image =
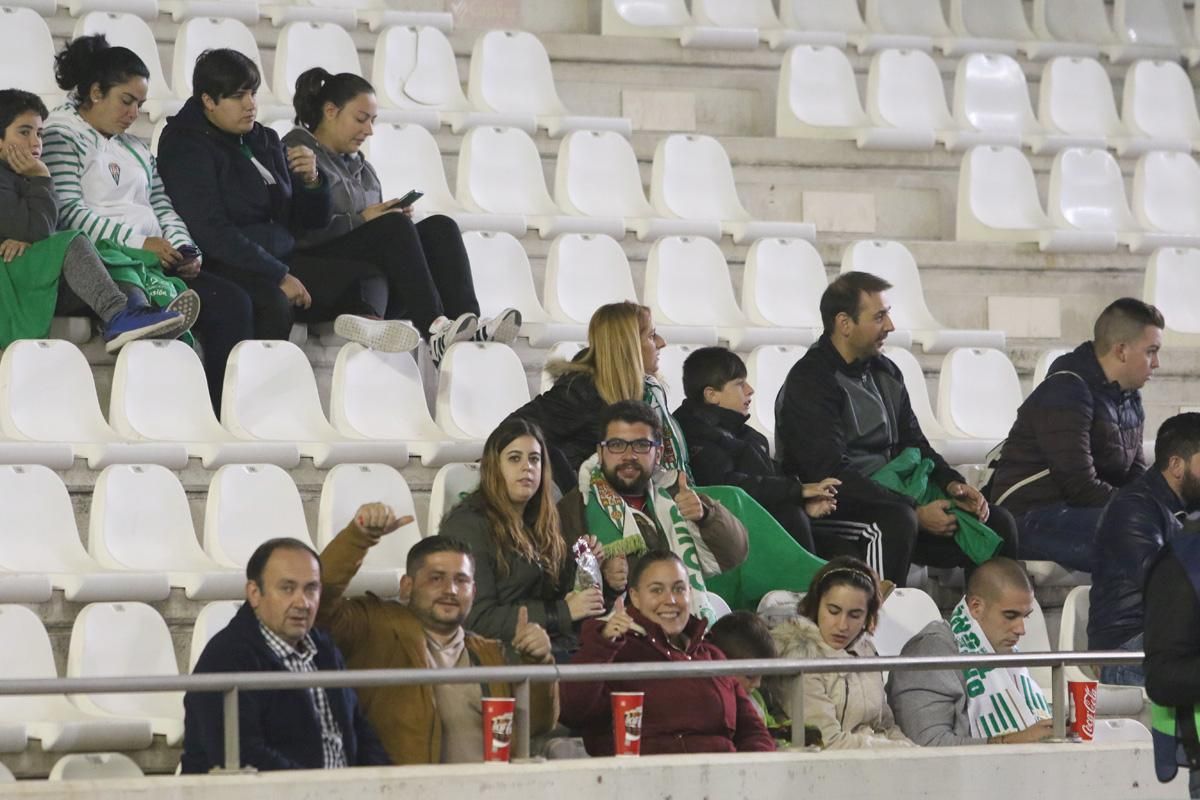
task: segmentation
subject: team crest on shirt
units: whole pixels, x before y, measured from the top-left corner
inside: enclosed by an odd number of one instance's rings
[[[108,170],[115,184],[119,185],[121,170],[120,165],[114,162],[110,162],[108,165]]]

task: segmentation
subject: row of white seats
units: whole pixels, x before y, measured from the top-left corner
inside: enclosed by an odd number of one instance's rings
[[[895,47],[931,51],[935,46],[950,55],[976,52],[1025,53],[1029,58],[1040,59],[1060,55],[1106,55],[1115,62],[1147,57],[1196,58],[1196,41],[1189,28],[1183,0],[1114,0],[1111,26],[1104,0],[1033,0],[1031,25],[1021,0],[950,0],[949,23],[943,13],[942,0],[866,0],[864,15],[857,0],[780,0],[778,17],[772,0],[691,0],[691,13],[683,0],[603,0],[602,33],[609,35],[679,38],[684,47],[754,48],[763,40],[776,49],[802,44],[827,45],[843,48],[852,43],[862,54]]]
[[[92,780],[113,778],[137,778],[145,776],[142,769],[130,758],[122,753],[112,752],[69,753],[60,757],[51,768],[46,780],[55,782],[60,781]],[[0,783],[14,782],[16,778],[6,766],[0,763]]]
[[[984,144],[1024,146],[1039,154],[1052,154],[1068,147],[1114,148],[1121,156],[1136,156],[1153,149],[1188,152],[1200,146],[1200,115],[1190,77],[1178,63],[1165,60],[1139,60],[1130,66],[1124,78],[1121,116],[1118,112],[1108,74],[1098,60],[1080,56],[1061,56],[1048,61],[1041,74],[1037,118],[1034,114],[1025,74],[1013,57],[1001,54],[971,54],[960,61],[956,69],[952,103],[948,106],[941,72],[931,56],[918,50],[888,49],[875,54],[870,64],[865,109],[860,99],[853,66],[841,50],[828,46],[801,45],[792,49],[785,57],[778,86],[776,129],[777,136],[853,140],[860,148],[929,150],[939,142],[951,151]]]

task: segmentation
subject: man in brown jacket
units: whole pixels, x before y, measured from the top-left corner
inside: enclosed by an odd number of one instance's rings
[[[384,536],[413,521],[411,517],[398,518],[388,506],[377,503],[361,506],[351,523],[332,540],[321,555],[323,574],[317,625],[329,630],[345,656],[348,669],[434,668],[553,663],[547,633],[524,618],[518,625],[509,653],[504,643],[465,632],[462,626],[474,599],[474,560],[464,545],[439,536],[424,538],[409,550],[399,603],[372,595],[344,598],[345,589],[362,564],[367,551]],[[393,762],[399,765],[483,761],[481,697],[514,697],[511,683],[439,685],[387,686],[358,690],[361,704]],[[530,725],[532,735],[547,733],[559,716],[556,683],[532,683]]]

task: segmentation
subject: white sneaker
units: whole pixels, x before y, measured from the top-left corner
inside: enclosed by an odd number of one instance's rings
[[[201,309],[200,297],[194,290],[188,289],[175,297],[166,307],[165,311],[174,311],[180,313],[184,321],[183,332],[187,332],[194,326]]]
[[[479,326],[479,321],[476,315],[469,313],[465,313],[453,320],[443,320],[440,324],[436,323],[430,327],[430,333],[429,344],[431,357],[435,365],[439,365],[447,349],[454,343],[472,340]]]
[[[515,341],[519,334],[523,320],[520,311],[514,308],[506,308],[494,317],[481,321],[474,338],[478,341],[490,341],[510,345]]]
[[[362,345],[370,349],[386,352],[407,352],[412,350],[420,343],[420,336],[416,328],[407,322],[396,320],[376,320],[354,315],[344,314],[336,317],[334,323],[334,331],[336,335]]]

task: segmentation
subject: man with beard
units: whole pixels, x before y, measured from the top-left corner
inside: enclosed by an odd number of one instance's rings
[[[1088,628],[1089,650],[1143,650],[1144,592],[1147,574],[1163,548],[1183,530],[1183,516],[1200,506],[1200,413],[1183,413],[1166,420],[1158,430],[1153,468],[1117,491],[1100,516],[1093,555]],[[1102,683],[1145,686],[1145,676],[1140,665],[1102,666],[1100,676]]]
[[[930,446],[915,417],[900,369],[880,352],[889,333],[894,330],[885,292],[893,287],[887,281],[866,272],[847,272],[830,283],[819,302],[825,332],[790,371],[776,401],[776,451],[784,472],[806,483],[838,478],[837,509],[824,519],[876,527],[882,539],[882,576],[903,587],[912,561],[940,567],[971,566],[971,560],[955,542],[958,521],[950,509],[957,507],[984,522],[1003,540],[998,555],[1016,556],[1016,528],[1010,514],[995,508]],[[872,480],[872,476],[910,447],[933,463],[928,481],[949,497],[921,504]]]
[[[662,430],[659,415],[648,405],[639,401],[621,401],[606,407],[599,420],[604,439],[597,444],[597,452],[580,467],[579,484],[564,496],[558,506],[562,529],[569,538],[593,534],[605,549],[604,577],[607,600],[624,593],[633,563],[644,551],[666,550],[677,554],[686,568],[692,592],[692,612],[713,621],[707,602],[704,580],[740,565],[748,554],[748,534],[742,523],[717,501],[690,488],[682,470],[676,483],[658,488],[652,480],[662,449]]]
[[[553,663],[548,634],[521,609],[511,646],[467,632],[462,628],[475,596],[474,560],[466,545],[440,536],[425,537],[409,550],[400,584],[400,601],[384,600],[372,594],[347,599],[343,594],[372,546],[384,536],[413,521],[411,517],[397,518],[391,508],[379,502],[361,506],[351,523],[330,542],[321,555],[323,569],[322,590],[317,624],[330,630],[351,669],[441,668]],[[508,683],[383,686],[359,690],[363,706],[392,760],[398,765],[476,762],[483,761],[482,697],[514,697],[514,687]],[[530,733],[535,736],[550,731],[558,717],[557,683],[531,683]]]

